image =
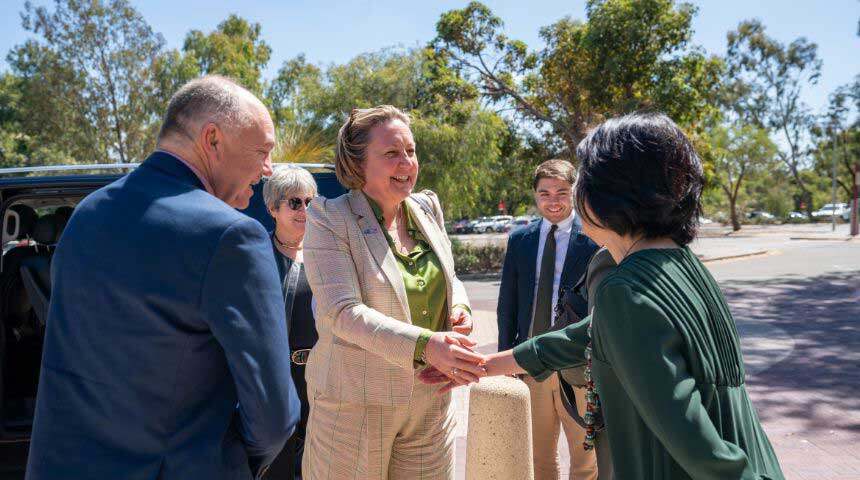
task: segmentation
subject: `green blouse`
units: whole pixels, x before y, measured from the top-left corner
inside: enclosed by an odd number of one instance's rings
[[[744,369],[737,330],[719,286],[689,248],[643,250],[628,256],[598,287],[593,315],[574,325],[533,338],[514,348],[513,354],[518,364],[536,378],[544,378],[553,371],[583,363],[588,342],[587,325],[592,320],[593,348],[592,373],[605,421],[616,479],[784,479],[779,464],[744,387]]]
[[[383,226],[382,210],[374,200],[367,196],[368,201],[375,215],[395,257],[404,283],[410,313],[413,324],[427,329],[420,337],[416,346],[415,359],[419,360],[422,356],[426,344],[433,332],[442,331],[447,320],[446,302],[447,298],[447,285],[441,262],[416,224],[404,202],[402,206],[406,215],[408,235],[416,241],[415,246],[407,255],[399,252],[387,230]]]

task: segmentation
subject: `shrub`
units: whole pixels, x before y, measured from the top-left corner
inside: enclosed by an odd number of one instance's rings
[[[480,273],[489,273],[498,272],[501,270],[505,254],[505,247],[500,245],[490,244],[476,246],[465,244],[458,240],[452,238],[452,250],[457,274]]]

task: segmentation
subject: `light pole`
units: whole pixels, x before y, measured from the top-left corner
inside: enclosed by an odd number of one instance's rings
[[[832,173],[832,196],[831,201],[832,213],[831,217],[832,223],[832,231],[835,232],[836,228],[837,208],[836,210],[837,200],[837,184],[836,180],[837,172],[837,144],[838,134],[835,125],[833,127],[833,150]]]
[[[860,162],[857,162],[854,167],[853,195],[850,215],[851,217],[851,236],[857,236],[860,231],[860,226],[858,226],[858,222],[860,222],[860,210],[858,210],[858,206],[860,206],[860,192],[857,191],[860,190]]]

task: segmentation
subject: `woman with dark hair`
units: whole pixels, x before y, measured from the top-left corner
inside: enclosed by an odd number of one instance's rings
[[[783,474],[746,391],[740,344],[734,321],[718,284],[687,246],[696,236],[703,179],[701,164],[689,140],[669,118],[661,114],[632,114],[604,122],[581,142],[576,152],[581,164],[574,196],[585,234],[608,249],[618,266],[597,286],[595,306],[590,317],[565,329],[538,336],[510,350],[489,356],[486,365],[488,375],[527,373],[539,379],[557,370],[585,364],[588,383],[586,423],[590,423],[584,448],[592,448],[595,433],[605,422],[615,475],[618,479],[783,479]],[[442,378],[427,372],[425,381],[442,382]]]

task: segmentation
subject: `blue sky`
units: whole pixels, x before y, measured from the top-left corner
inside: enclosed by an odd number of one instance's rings
[[[468,1],[424,1],[356,0],[350,1],[248,0],[241,2],[222,0],[132,0],[132,4],[139,10],[154,29],[162,34],[170,48],[179,48],[188,30],[210,31],[230,13],[236,13],[252,21],[261,23],[263,37],[274,51],[265,76],[270,79],[284,61],[303,52],[311,62],[324,64],[344,62],[358,54],[391,46],[413,47],[424,44],[435,36],[435,23],[443,11],[465,6]],[[803,35],[818,45],[823,67],[820,83],[805,91],[805,101],[819,113],[826,107],[828,94],[860,73],[860,39],[857,35],[860,0],[787,1],[783,0],[703,0],[691,2],[700,8],[694,22],[694,42],[710,52],[720,54],[725,52],[725,35],[743,19],[760,18],[771,35],[785,43]],[[585,15],[584,0],[484,0],[494,13],[504,20],[506,33],[511,37],[522,39],[531,47],[539,47],[538,29],[564,16],[583,19]],[[29,33],[21,29],[19,13],[23,8],[24,0],[0,0],[0,51],[4,55],[13,46],[24,41]],[[34,0],[35,5],[54,3],[43,0]]]

